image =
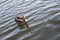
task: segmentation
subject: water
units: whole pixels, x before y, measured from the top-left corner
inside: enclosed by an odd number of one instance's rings
[[[58,0],[0,0],[0,40],[60,40],[60,1]],[[24,28],[26,29],[19,29],[19,27],[17,27],[17,25],[15,21],[14,20],[15,17],[18,16],[22,16],[20,15],[26,16],[28,21],[29,29]]]

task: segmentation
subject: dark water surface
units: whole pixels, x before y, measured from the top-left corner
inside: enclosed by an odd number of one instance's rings
[[[0,0],[0,40],[60,40],[60,0]],[[30,28],[28,29],[24,28],[26,29],[19,29],[19,27],[17,27],[17,25],[15,21],[14,20],[15,16],[19,16],[20,15],[21,16],[22,15],[27,17],[28,19],[28,23]]]

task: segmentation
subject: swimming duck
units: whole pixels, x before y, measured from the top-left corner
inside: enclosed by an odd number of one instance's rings
[[[19,27],[23,28],[27,27],[25,28],[29,28],[28,23],[27,25],[26,17],[22,16],[17,16],[15,19],[15,20]]]

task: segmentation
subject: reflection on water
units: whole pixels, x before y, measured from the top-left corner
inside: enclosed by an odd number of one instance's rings
[[[0,0],[0,40],[60,40],[60,1],[58,0]],[[28,29],[24,28],[26,29],[19,29],[19,27],[17,27],[17,25],[15,21],[14,20],[15,16],[22,16],[20,15],[26,16],[28,19],[28,23],[30,28]]]

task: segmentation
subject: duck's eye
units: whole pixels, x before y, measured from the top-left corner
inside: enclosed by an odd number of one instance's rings
[[[17,19],[23,19],[21,17],[17,17]]]
[[[17,19],[20,19],[18,16]]]

